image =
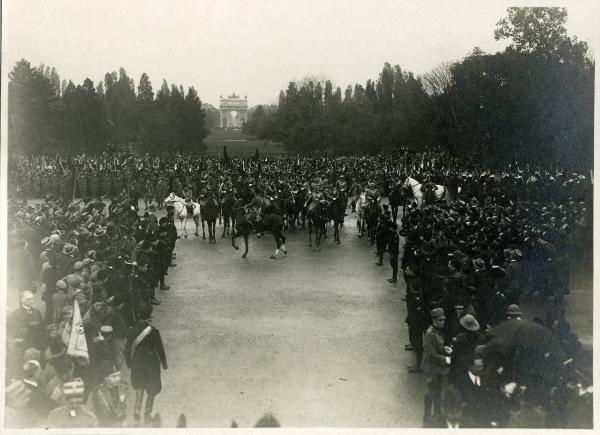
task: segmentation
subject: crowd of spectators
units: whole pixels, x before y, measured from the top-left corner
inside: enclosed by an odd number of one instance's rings
[[[407,322],[410,341],[406,349],[415,352],[415,363],[408,370],[427,376],[424,426],[519,427],[573,427],[574,405],[586,410],[591,402],[591,380],[582,380],[583,352],[565,317],[563,299],[570,291],[570,270],[591,264],[592,245],[591,177],[564,171],[510,165],[503,168],[488,168],[477,162],[428,152],[390,156],[336,157],[291,157],[222,160],[195,155],[137,156],[123,153],[65,158],[56,156],[16,157],[9,174],[8,241],[8,300],[18,307],[7,316],[6,416],[9,427],[122,426],[127,414],[127,383],[122,379],[128,328],[151,316],[151,306],[159,304],[156,289],[169,290],[165,282],[177,236],[171,206],[159,220],[151,200],[160,206],[168,191],[185,192],[188,186],[195,198],[207,184],[234,186],[238,192],[254,184],[269,192],[284,184],[291,186],[332,186],[342,181],[352,197],[375,185],[382,196],[390,195],[410,175],[426,183],[438,183],[449,187],[450,202],[427,201],[422,208],[411,205],[409,192],[399,226],[386,209],[382,210],[377,242],[381,265],[382,253],[387,247],[393,269],[399,258],[406,283]],[[532,350],[529,342],[514,343],[497,331],[508,320],[522,322],[541,347]],[[87,359],[68,352],[73,328],[82,328],[88,348]],[[529,301],[546,308],[542,317],[526,320],[520,307]],[[138,199],[147,199],[145,214],[139,216]],[[82,315],[81,326],[73,322],[75,305]],[[398,226],[405,239],[404,250],[399,248]],[[43,310],[35,309],[37,295],[41,295]],[[136,398],[134,416],[141,405]],[[396,281],[397,265],[391,281]]]

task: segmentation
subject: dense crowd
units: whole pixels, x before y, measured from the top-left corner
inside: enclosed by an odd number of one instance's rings
[[[228,194],[241,198],[244,204],[273,201],[274,211],[289,215],[288,222],[301,223],[311,203],[333,201],[338,192],[345,192],[357,208],[357,196],[377,206],[376,221],[367,221],[381,264],[387,250],[394,283],[400,268],[407,283],[407,320],[410,342],[406,349],[415,351],[416,361],[408,370],[427,375],[424,422],[425,426],[526,427],[564,427],[572,425],[570,406],[591,404],[587,381],[581,381],[582,350],[564,315],[563,298],[570,290],[569,272],[573,266],[590,264],[592,248],[591,177],[553,169],[522,167],[515,163],[503,168],[488,168],[473,159],[457,159],[435,152],[415,153],[402,152],[392,156],[337,157],[283,157],[222,160],[195,155],[138,156],[122,153],[67,158],[56,156],[14,157],[9,174],[9,291],[19,292],[20,306],[8,315],[7,416],[14,426],[115,426],[123,423],[126,414],[125,383],[119,374],[125,363],[132,369],[131,385],[135,389],[134,420],[139,424],[144,391],[147,396],[145,411],[147,421],[151,414],[154,396],[160,392],[160,366],[168,367],[157,328],[148,328],[153,304],[159,304],[155,289],[169,290],[165,283],[177,236],[172,208],[163,200],[171,191],[191,202],[210,194],[221,200]],[[447,186],[451,200],[442,202],[427,196],[422,208],[411,204],[411,193],[401,188],[407,175],[422,181],[424,191],[436,183]],[[88,351],[87,360],[73,351],[74,308],[80,310]],[[546,307],[545,316],[525,321],[520,305],[528,299]],[[32,307],[35,292],[41,292],[46,309],[43,314]],[[379,207],[380,197],[401,198],[389,207]],[[280,198],[293,198],[294,208],[276,207]],[[404,212],[398,226],[395,209],[404,206]],[[26,198],[43,198],[42,204],[29,205]],[[145,347],[156,355],[148,360],[141,355]],[[158,220],[154,204],[168,213]],[[537,337],[533,342],[514,342],[519,337]],[[147,204],[141,217],[138,205],[140,198]],[[404,250],[400,249],[400,234],[405,237]]]
[[[176,236],[172,210],[159,220],[151,210],[141,219],[121,210],[129,210],[123,202],[107,205],[101,201],[74,205],[58,202],[47,202],[37,207],[17,203],[9,212],[9,301],[18,297],[20,306],[8,314],[6,421],[9,427],[111,427],[123,425],[127,415],[127,384],[121,374],[126,364],[131,370],[131,386],[135,391],[134,424],[139,424],[142,405],[145,396],[145,423],[151,424],[154,397],[161,391],[160,369],[168,367],[159,331],[150,325],[153,305],[161,304],[156,297],[156,289],[169,290],[164,280],[172,259]],[[33,307],[38,291],[44,304],[44,313]]]
[[[575,367],[580,367],[583,354],[578,338],[572,333],[564,312],[563,299],[570,291],[570,270],[574,266],[590,263],[592,226],[590,206],[568,199],[563,202],[516,201],[509,196],[459,195],[449,204],[431,204],[419,209],[409,209],[402,219],[402,233],[407,237],[401,266],[407,285],[407,320],[411,349],[415,351],[416,363],[408,370],[425,372],[428,382],[425,403],[424,424],[435,426],[443,415],[455,417],[458,402],[465,401],[463,425],[480,427],[565,427],[570,424],[567,408],[577,402],[566,393],[567,385],[577,378]],[[544,316],[526,321],[519,306],[523,300],[545,307]]]

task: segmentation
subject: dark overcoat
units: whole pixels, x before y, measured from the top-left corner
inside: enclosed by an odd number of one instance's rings
[[[163,369],[167,369],[167,360],[159,330],[151,326],[152,330],[139,344],[132,354],[132,347],[133,343],[138,336],[149,324],[144,321],[140,321],[128,329],[125,352],[125,357],[127,365],[131,370],[131,384],[134,389],[145,389],[149,395],[154,395],[159,394],[162,388],[161,377],[161,364]]]

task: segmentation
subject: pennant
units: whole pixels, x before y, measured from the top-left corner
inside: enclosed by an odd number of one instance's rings
[[[73,308],[73,314],[70,333],[70,337],[67,351],[67,355],[82,359],[89,363],[89,356],[86,338],[84,333],[84,329],[81,316],[79,304],[77,299],[74,299]]]

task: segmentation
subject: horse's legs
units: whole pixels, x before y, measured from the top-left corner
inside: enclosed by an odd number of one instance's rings
[[[199,235],[199,216],[194,216],[195,228],[195,236],[198,237]]]
[[[178,218],[178,234],[177,238],[181,238],[183,232],[182,225],[182,219],[180,218]]]
[[[216,219],[215,219],[210,223],[211,227],[211,236],[213,243],[217,244],[216,243]]]
[[[287,251],[285,246],[286,238],[284,234],[280,232],[281,248],[285,255],[287,255]]]
[[[272,259],[276,259],[276,258],[279,253],[279,249],[281,245],[279,236],[280,232],[279,233],[276,231],[272,231],[276,244],[276,249],[274,253],[270,258]]]
[[[187,240],[188,237],[187,230],[187,221],[188,219],[187,214],[184,220],[183,227],[184,232],[184,236]]]
[[[244,236],[245,248],[245,252],[242,257],[242,258],[246,258],[248,251],[248,234],[245,233]]]
[[[309,247],[312,247],[312,231],[313,227],[310,218],[308,222],[309,240]]]
[[[206,240],[205,233],[205,220],[203,216],[202,220],[202,224],[203,236],[203,240]]]
[[[241,235],[243,235],[238,231],[232,231],[232,235],[231,239],[232,247],[238,250],[239,248],[235,243],[235,239]]]
[[[398,205],[394,203],[394,204],[391,205],[391,210],[394,223],[395,221],[396,223],[398,210]]]
[[[227,216],[224,216],[223,223],[223,227],[222,238],[224,238],[226,233],[226,231],[228,228],[229,220]]]

